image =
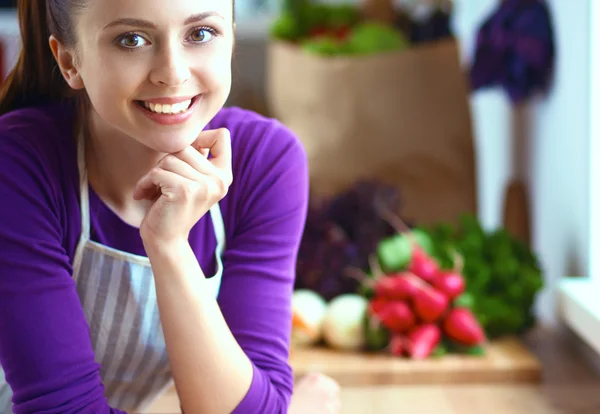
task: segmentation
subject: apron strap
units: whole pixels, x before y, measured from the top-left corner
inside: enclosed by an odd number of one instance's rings
[[[80,182],[80,201],[81,217],[82,237],[88,240],[90,236],[90,227],[89,204],[89,189],[88,184],[87,169],[85,165],[85,145],[83,131],[83,127],[77,139],[78,155],[77,160]]]
[[[215,235],[217,243],[215,251],[217,269],[214,276],[213,275],[214,282],[217,286],[216,297],[220,289],[222,275],[223,273],[223,267],[222,257],[226,244],[226,235],[224,223],[219,203],[217,203],[210,209],[210,213]]]
[[[85,154],[83,128],[82,128],[77,137],[77,162],[79,174],[80,188],[80,204],[81,232],[73,260],[73,274],[76,279],[78,274],[81,266],[84,248],[90,238],[89,198],[88,189],[87,169],[85,167]]]

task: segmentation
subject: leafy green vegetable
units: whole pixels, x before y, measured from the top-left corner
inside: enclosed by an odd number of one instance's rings
[[[458,354],[476,356],[481,356],[485,355],[486,351],[484,347],[480,345],[470,346],[463,345],[456,342],[448,338],[444,338],[440,344],[446,351],[446,353],[453,354]]]
[[[465,292],[459,296],[454,300],[453,305],[457,307],[461,307],[465,308],[472,309],[474,305],[474,299],[472,295],[468,292]]]
[[[333,29],[345,26],[352,26],[359,22],[360,16],[359,10],[353,4],[327,4],[314,2],[310,0],[285,0],[282,9],[281,13],[272,24],[270,28],[270,34],[272,38],[287,41],[301,41],[308,37],[312,29],[319,27]]]
[[[367,22],[359,24],[353,28],[351,35],[347,42],[347,50],[351,53],[358,55],[363,55],[375,53],[381,53],[396,50],[402,50],[409,46],[408,41],[401,32],[392,26],[384,24]]]
[[[381,241],[378,246],[377,253],[383,271],[387,273],[400,271],[408,265],[411,255],[411,244],[408,238],[403,234],[398,234]]]
[[[323,56],[333,56],[345,54],[345,45],[332,36],[324,36],[317,38],[308,40],[303,43],[303,48],[306,52]]]
[[[363,320],[364,324],[363,325],[365,336],[365,340],[367,349],[373,351],[379,351],[383,349],[388,345],[390,338],[390,334],[388,330],[382,325],[378,323],[374,323],[368,316],[365,311],[365,316]]]
[[[417,228],[411,231],[411,232],[417,243],[423,250],[430,255],[434,253],[434,249],[435,247],[433,241],[430,236],[427,232],[421,229]]]
[[[271,35],[275,38],[282,40],[289,41],[293,41],[302,35],[302,31],[300,26],[294,16],[289,13],[284,13],[277,19],[273,23],[270,29]]]
[[[432,357],[441,357],[447,354],[448,352],[448,350],[446,346],[442,343],[438,344],[431,354]]]
[[[377,255],[382,268],[385,273],[396,272],[404,270],[408,265],[410,261],[412,253],[412,243],[408,236],[404,233],[399,233],[385,239],[378,244]],[[418,245],[431,255],[435,253],[435,246],[430,236],[425,230],[419,229],[414,229],[411,233]]]
[[[408,47],[408,43],[401,32],[390,26],[376,23],[359,23],[353,27],[348,38],[344,40],[340,40],[334,36],[329,36],[313,38],[308,38],[303,41],[303,46],[306,51],[311,53],[315,53],[326,56],[341,55],[366,55],[378,53],[382,53],[394,50],[401,50]]]
[[[352,3],[328,4],[306,0],[285,0],[281,13],[270,26],[270,38],[301,44],[306,52],[323,56],[350,55],[364,55],[404,49],[409,46],[409,41],[402,32],[391,25],[361,21],[361,14],[359,9]],[[343,29],[344,35],[340,35],[339,29]],[[315,37],[315,31],[320,35]]]
[[[354,5],[348,4],[336,4],[312,3],[307,6],[305,16],[308,28],[320,27],[337,28],[344,26],[352,26],[359,22],[360,16],[358,9]]]
[[[464,259],[463,275],[466,281],[468,295],[459,299],[460,303],[466,303],[473,311],[489,338],[522,333],[535,324],[535,317],[533,313],[533,307],[536,296],[543,286],[543,277],[540,264],[534,253],[526,246],[503,229],[485,233],[475,216],[466,215],[461,218],[459,225],[454,227],[444,223],[421,229],[429,235],[433,243],[433,255],[443,268],[453,268],[454,262],[451,252],[455,249]]]
[[[468,355],[477,356],[481,356],[485,355],[485,350],[483,346],[471,346],[473,347],[469,347],[465,350]]]

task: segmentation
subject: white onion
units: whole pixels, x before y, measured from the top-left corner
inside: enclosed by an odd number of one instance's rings
[[[312,290],[304,289],[300,289],[293,292],[292,303],[293,312],[297,318],[299,318],[308,329],[295,325],[292,328],[291,341],[293,345],[299,346],[312,345],[321,340],[322,336],[322,324],[327,308],[327,303],[321,296]]]
[[[357,294],[344,294],[334,298],[329,304],[322,327],[323,335],[326,343],[331,347],[340,350],[350,350],[355,351],[364,347],[366,341],[363,324],[368,302],[366,298]]]

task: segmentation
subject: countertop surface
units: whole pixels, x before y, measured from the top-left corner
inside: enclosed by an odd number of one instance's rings
[[[379,385],[352,386],[342,387],[342,414],[410,414],[414,413],[433,414],[479,414],[485,411],[494,414],[585,414],[600,413],[600,375],[582,355],[588,351],[567,332],[558,333],[546,330],[538,330],[525,337],[525,344],[543,364],[543,377],[541,383],[480,385],[476,384],[412,385],[397,385],[393,386]],[[153,404],[147,413],[180,413],[176,392],[172,388]]]

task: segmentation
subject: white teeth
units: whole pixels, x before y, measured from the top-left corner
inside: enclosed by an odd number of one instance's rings
[[[170,105],[171,104],[157,104],[146,102],[144,102],[145,107],[151,111],[156,113],[175,114],[179,113],[184,112],[188,109],[191,104],[191,100],[187,100],[179,103]]]

